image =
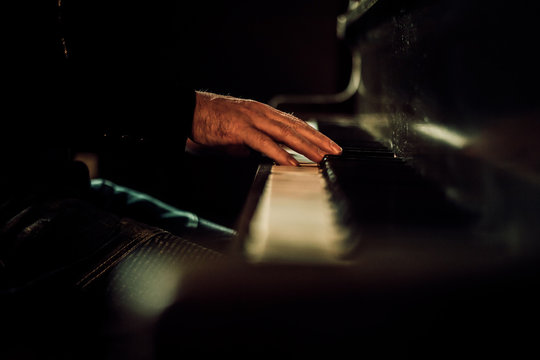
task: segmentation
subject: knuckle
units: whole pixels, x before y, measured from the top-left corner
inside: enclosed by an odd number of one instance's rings
[[[269,141],[268,137],[264,134],[260,132],[257,132],[255,135],[255,140],[260,143],[264,145],[268,144],[269,142]]]
[[[279,126],[281,134],[285,137],[288,138],[292,137],[296,137],[296,131],[294,128],[287,124],[280,124]]]
[[[259,131],[254,131],[252,132],[246,133],[246,136],[249,137],[249,141],[247,142],[251,142],[255,144],[259,144],[259,146],[264,147],[268,147],[271,142],[272,142],[268,137],[267,135]],[[247,137],[246,140],[248,140]]]

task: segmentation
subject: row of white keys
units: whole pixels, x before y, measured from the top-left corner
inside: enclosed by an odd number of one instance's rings
[[[330,199],[330,194],[326,186],[326,180],[317,164],[292,150],[285,149],[290,153],[301,163],[299,167],[273,165],[252,218],[244,245],[244,251],[249,261],[257,262],[330,263],[341,263],[340,256],[343,252],[343,245],[348,235],[346,229],[338,225],[336,221],[335,209]]]

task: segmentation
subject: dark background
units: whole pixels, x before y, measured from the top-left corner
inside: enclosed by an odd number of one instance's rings
[[[347,68],[341,63],[348,64],[346,47],[336,39],[336,17],[346,10],[347,0],[277,0],[264,2],[243,0],[221,1],[211,0],[180,7],[178,22],[192,43],[186,48],[195,50],[184,55],[194,62],[194,81],[197,88],[242,97],[246,97],[266,102],[274,95],[282,93],[332,93],[340,90],[347,82]]]

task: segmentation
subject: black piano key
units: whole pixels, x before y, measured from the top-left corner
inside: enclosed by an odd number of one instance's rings
[[[337,206],[339,215],[342,221],[348,225],[384,224],[393,225],[430,225],[452,224],[464,217],[456,206],[448,201],[443,191],[437,186],[423,177],[403,160],[395,157],[391,151],[381,148],[375,151],[360,147],[352,149],[344,149],[343,155],[337,156],[329,155],[324,158],[321,164],[322,171],[326,178],[328,187]]]

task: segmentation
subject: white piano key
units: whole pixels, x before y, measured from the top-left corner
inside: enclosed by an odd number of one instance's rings
[[[318,167],[312,163],[308,163],[303,166],[295,167],[273,165],[249,228],[249,232],[245,244],[245,250],[248,260],[259,262],[324,262],[337,263],[342,262],[339,258],[343,251],[343,242],[347,235],[346,230],[336,224],[336,218],[324,177]]]

